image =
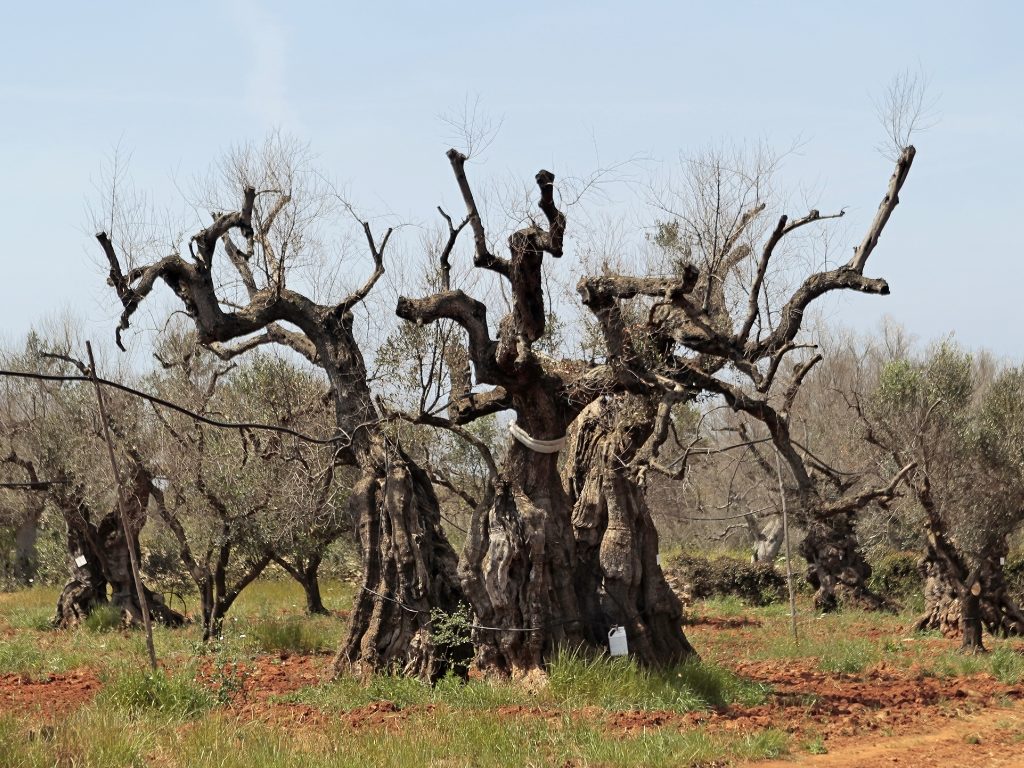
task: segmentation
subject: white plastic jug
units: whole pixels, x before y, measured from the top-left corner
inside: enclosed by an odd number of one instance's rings
[[[624,656],[628,655],[628,642],[625,628],[622,626],[615,626],[610,629],[608,634],[609,644],[609,651],[611,656]]]

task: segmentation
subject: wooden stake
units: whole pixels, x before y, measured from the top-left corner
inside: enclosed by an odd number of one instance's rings
[[[791,553],[786,499],[781,467],[780,453],[776,449],[776,465],[781,503],[783,526],[783,531],[786,553],[787,582],[789,595],[792,632],[795,644],[799,643],[796,603],[792,567]]]
[[[90,375],[95,388],[105,441],[107,445],[117,496],[117,502],[124,536],[129,552],[130,564],[144,624],[151,667],[154,672],[158,669],[153,639],[151,619],[137,560],[135,538],[131,534],[124,502],[123,484],[110,432],[103,393],[97,378],[96,365],[90,341],[86,341]]]

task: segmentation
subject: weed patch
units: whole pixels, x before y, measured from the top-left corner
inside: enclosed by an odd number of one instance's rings
[[[123,671],[105,683],[95,701],[100,708],[108,706],[117,711],[136,717],[155,712],[181,719],[193,718],[211,708],[215,702],[214,695],[196,683],[192,677],[186,673],[168,674],[162,670],[152,671],[133,670]]]

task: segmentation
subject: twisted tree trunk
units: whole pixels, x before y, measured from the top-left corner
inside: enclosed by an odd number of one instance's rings
[[[977,622],[977,627],[982,627],[994,636],[1024,636],[1024,613],[1009,594],[1001,561],[1007,550],[991,553],[981,564],[978,577],[979,595],[974,596],[964,583],[965,579],[956,566],[957,558],[951,557],[944,540],[933,538],[919,564],[924,587],[925,611],[915,624],[917,630],[937,630],[947,637],[955,637],[968,634],[964,607],[973,608],[969,611]]]
[[[29,498],[26,513],[15,531],[15,554],[13,566],[13,575],[16,582],[24,587],[33,583],[37,575],[38,567],[37,545],[40,519],[42,514],[43,496],[33,493]]]
[[[59,597],[54,624],[59,627],[73,626],[87,618],[95,606],[107,603],[107,586],[111,589],[110,603],[121,610],[124,624],[134,626],[143,624],[143,615],[131,568],[130,554],[117,506],[97,523],[93,524],[87,504],[78,490],[66,495],[62,492],[56,496],[68,526],[68,550],[71,563],[71,576]],[[138,534],[146,521],[145,510],[149,500],[151,479],[137,466],[131,478],[131,492],[126,499],[126,513],[138,555]],[[160,595],[143,586],[152,620],[175,626],[184,624],[184,616],[166,605]]]
[[[835,514],[825,517],[813,516],[806,522],[805,536],[799,547],[800,553],[808,562],[807,580],[815,590],[814,603],[816,609],[823,612],[835,611],[842,607],[858,607],[870,610],[886,609],[890,607],[885,598],[876,594],[866,585],[872,569],[859,550],[854,524],[855,520],[851,514]]]
[[[585,641],[586,633],[574,586],[574,576],[578,569],[571,519],[572,506],[560,482],[557,453],[541,453],[513,439],[496,485],[494,496],[487,509],[474,515],[458,571],[480,627],[474,629],[477,666],[487,672],[520,679],[540,669],[559,647],[573,647]],[[556,440],[564,436],[568,422],[556,395],[539,385],[513,399],[520,421],[516,425],[536,440]]]
[[[361,673],[398,671],[431,679],[444,671],[447,661],[433,639],[432,612],[450,612],[460,603],[461,593],[455,571],[456,557],[440,526],[440,509],[427,475],[383,433],[380,417],[369,390],[366,367],[353,330],[353,308],[362,302],[384,273],[384,253],[391,231],[376,241],[368,222],[362,222],[374,268],[366,282],[336,303],[320,304],[287,286],[289,258],[304,248],[302,227],[275,228],[274,223],[289,206],[309,204],[283,191],[257,193],[255,186],[244,187],[240,210],[215,215],[212,223],[188,240],[189,260],[178,254],[126,270],[106,232],[96,235],[110,266],[110,281],[124,305],[116,340],[158,280],[172,289],[195,324],[198,340],[226,360],[263,344],[284,344],[324,370],[331,384],[336,414],[336,460],[360,468],[362,475],[351,498],[363,545],[364,573],[349,632],[337,657],[337,670],[351,668]],[[219,252],[232,264],[249,302],[225,301],[212,270]],[[273,155],[274,178],[289,158]],[[269,267],[262,272],[253,269],[260,259]]]
[[[625,627],[630,651],[643,665],[669,666],[695,654],[682,629],[682,604],[666,582],[658,560],[658,537],[632,460],[653,432],[656,404],[649,399],[629,394],[592,402],[578,417],[568,449],[564,475],[574,505],[572,521],[576,547],[575,582],[587,640],[598,647],[607,642],[607,630],[616,625]]]
[[[363,675],[375,672],[399,673],[435,681],[451,668],[466,661],[464,649],[439,645],[434,638],[435,611],[450,614],[458,609],[463,599],[456,572],[457,558],[442,530],[439,505],[428,475],[400,449],[387,445],[378,437],[371,452],[374,463],[365,467],[349,498],[353,514],[357,517],[363,564],[363,576],[352,613],[350,630],[335,660],[336,672],[350,671]]]

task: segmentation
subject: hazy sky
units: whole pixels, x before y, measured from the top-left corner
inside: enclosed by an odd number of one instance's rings
[[[891,297],[856,297],[835,304],[830,314],[861,329],[873,328],[886,313],[926,339],[953,331],[962,342],[1020,358],[1023,269],[1020,241],[1024,155],[1024,14],[1019,3],[555,2],[477,3],[325,2],[62,2],[4,4],[0,21],[0,169],[0,216],[5,242],[0,318],[3,336],[14,340],[46,315],[69,308],[94,338],[111,336],[117,301],[105,284],[86,206],[115,147],[131,153],[131,176],[158,201],[176,199],[176,184],[200,171],[231,144],[262,137],[275,126],[308,142],[326,167],[365,208],[426,222],[441,200],[456,201],[445,151],[452,132],[437,115],[459,110],[469,96],[503,123],[484,159],[488,173],[528,180],[541,165],[564,174],[639,155],[668,162],[711,141],[763,139],[783,149],[802,139],[801,150],[786,161],[784,183],[814,190],[822,211],[848,206],[851,237],[858,235],[880,201],[891,167],[875,148],[882,137],[872,103],[896,71],[919,68],[929,75],[940,120],[915,141],[919,154],[899,207],[867,269],[891,282]]]

